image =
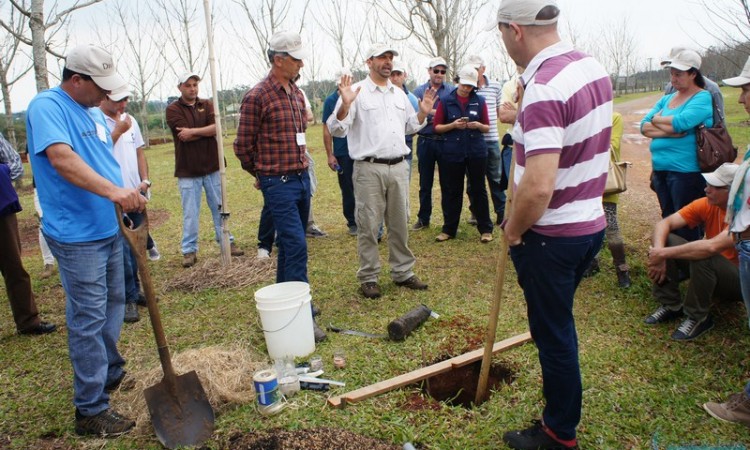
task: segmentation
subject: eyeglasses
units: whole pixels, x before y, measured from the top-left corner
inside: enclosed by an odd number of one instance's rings
[[[438,69],[434,69],[431,71],[435,74],[443,74],[443,75],[447,73],[447,71],[443,69],[444,70]]]

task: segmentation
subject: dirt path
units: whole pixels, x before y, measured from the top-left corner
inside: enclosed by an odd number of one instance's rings
[[[639,124],[643,117],[657,101],[661,94],[654,95],[622,103],[615,105],[615,111],[620,112],[623,116],[624,129],[621,150],[621,159],[632,163],[628,171],[628,191],[620,196],[619,211],[619,221],[629,247],[638,247],[638,251],[647,249],[652,225],[660,219],[660,212],[656,196],[649,186],[649,182],[651,171],[651,159],[649,149],[650,140],[641,135],[639,129]]]

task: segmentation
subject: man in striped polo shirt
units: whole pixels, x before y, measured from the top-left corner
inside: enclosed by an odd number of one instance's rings
[[[526,301],[530,330],[538,348],[543,378],[543,392],[546,402],[541,421],[526,429],[504,433],[503,440],[513,449],[577,449],[576,428],[580,420],[582,391],[577,340],[573,311],[574,294],[584,271],[601,246],[606,223],[601,201],[609,163],[608,149],[611,131],[612,89],[607,72],[598,62],[561,41],[557,29],[559,10],[554,0],[502,0],[497,17],[498,26],[508,53],[517,65],[527,67],[520,79],[520,108],[512,134],[515,144],[516,159],[513,206],[504,227],[505,235]]]

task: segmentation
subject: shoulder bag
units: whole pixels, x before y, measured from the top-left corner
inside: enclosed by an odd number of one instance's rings
[[[626,176],[627,168],[631,163],[624,161],[617,161],[614,152],[611,147],[609,150],[610,156],[610,163],[605,187],[604,191],[604,195],[618,194],[626,191],[627,189]]]
[[[730,162],[734,162],[738,154],[737,148],[733,145],[731,137],[726,128],[720,123],[712,127],[707,127],[704,125],[699,125],[696,129],[697,157],[701,172],[712,172],[724,163]]]

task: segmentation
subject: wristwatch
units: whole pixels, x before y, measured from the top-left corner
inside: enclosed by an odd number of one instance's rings
[[[144,179],[143,178],[142,183],[144,183],[150,188],[152,186],[152,182],[148,179]]]

